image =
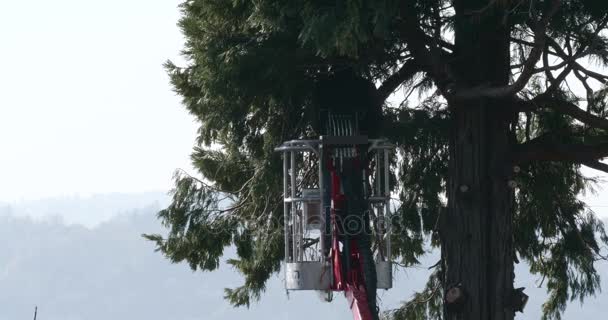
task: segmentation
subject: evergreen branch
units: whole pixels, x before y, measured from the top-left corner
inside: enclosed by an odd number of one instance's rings
[[[428,297],[422,298],[422,297],[415,299],[411,301],[406,304],[406,308],[412,305],[413,304],[424,304],[430,302],[436,295],[441,287],[441,284],[437,284],[432,290],[427,296]]]
[[[433,269],[437,267],[442,263],[442,259],[439,260],[434,264],[428,267],[428,271],[429,270]]]
[[[410,59],[403,64],[399,70],[387,78],[377,90],[377,94],[379,102],[382,103],[403,83],[411,79],[414,75],[422,70],[419,64],[414,59]]]
[[[402,307],[385,312],[386,318],[397,320],[424,319],[442,319],[441,314],[442,283],[439,277],[440,271],[438,268],[430,276],[423,290],[415,293],[411,300],[403,303]]]
[[[411,54],[414,58],[421,69],[429,73],[438,87],[444,92],[448,91],[447,89],[453,81],[453,76],[448,65],[442,59],[441,49],[428,43],[429,38],[434,39],[423,32],[416,16],[416,10],[409,1],[404,1],[400,9],[402,26],[400,29],[400,34],[405,41]],[[426,48],[428,44],[430,50]]]
[[[519,163],[533,161],[572,161],[578,163],[584,163],[590,161],[596,161],[603,158],[608,157],[608,143],[600,143],[592,145],[578,144],[560,144],[549,140],[547,136],[541,136],[521,145],[517,146],[512,156],[514,163]]]
[[[547,97],[542,94],[529,101],[522,101],[518,102],[518,109],[524,111],[535,111],[541,108],[548,108],[569,116],[586,124],[592,127],[608,130],[608,119],[602,118],[587,112],[581,109],[573,103],[562,99]]]
[[[215,192],[222,193],[228,195],[232,199],[240,194],[245,191],[251,191],[248,190],[249,186],[256,177],[260,170],[255,170],[251,177],[244,182],[238,190],[231,191],[229,190],[223,190],[219,188],[214,185],[211,185],[205,182],[200,179],[193,176],[183,169],[178,168],[175,174],[183,174],[190,178],[199,183],[204,187]]]

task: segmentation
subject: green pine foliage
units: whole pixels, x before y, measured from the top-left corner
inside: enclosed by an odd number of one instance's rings
[[[398,146],[398,156],[393,165],[393,187],[400,199],[393,239],[396,263],[407,266],[415,265],[428,246],[441,246],[435,234],[438,221],[446,205],[449,148],[450,114],[440,74],[413,50],[416,40],[438,49],[435,56],[449,63],[456,55],[453,45],[456,0],[403,1],[389,0],[315,1],[261,0],[188,0],[181,4],[182,17],[179,23],[186,40],[183,54],[188,62],[181,67],[169,61],[165,64],[175,91],[182,97],[184,106],[201,123],[191,161],[198,172],[176,172],[172,204],[158,215],[169,230],[168,236],[147,235],[172,262],[186,261],[193,270],[212,271],[218,268],[226,246],[236,246],[238,257],[228,262],[243,275],[243,285],[225,291],[227,299],[235,306],[248,306],[262,295],[266,281],[280,270],[283,254],[282,217],[282,173],[280,157],[273,149],[285,140],[318,137],[313,121],[318,114],[313,93],[316,81],[341,68],[349,68],[378,85],[378,103],[383,106],[382,134]],[[602,224],[577,196],[591,191],[597,179],[584,176],[580,168],[588,162],[572,158],[526,162],[517,168],[513,243],[519,260],[525,261],[546,285],[551,296],[544,306],[546,319],[559,319],[569,300],[582,300],[600,289],[594,262],[603,258],[601,249],[608,241]],[[608,115],[606,81],[600,70],[608,65],[608,40],[606,32],[608,1],[580,0],[563,2],[544,30],[547,36],[537,68],[543,68],[542,63],[561,55],[575,58],[558,60],[550,65],[564,64],[544,72],[537,70],[512,100],[525,107],[512,122],[514,144],[527,145],[537,143],[555,145],[598,146],[608,143],[607,129],[551,106],[566,103],[583,108],[588,114],[601,119]],[[471,12],[471,19],[502,19],[511,26],[512,77],[516,80],[533,49],[537,20],[559,0],[493,0],[480,2],[479,12]],[[400,309],[385,315],[395,319],[441,319],[440,269],[435,271],[426,286]],[[559,76],[566,71],[586,86],[586,105]],[[393,104],[387,101],[390,93],[401,88],[420,97]],[[597,67],[593,70],[582,69],[588,60]],[[309,166],[300,168],[305,175],[315,171]],[[420,33],[410,31],[414,21]],[[593,80],[599,90],[588,87]]]

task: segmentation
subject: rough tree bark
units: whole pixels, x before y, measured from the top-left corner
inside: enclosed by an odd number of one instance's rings
[[[514,312],[509,300],[513,290],[513,263],[512,216],[513,191],[508,182],[511,169],[509,163],[512,112],[508,109],[508,101],[484,98],[464,101],[449,101],[453,121],[450,142],[449,178],[448,185],[448,209],[441,223],[442,259],[444,292],[447,300],[452,288],[459,287],[464,293],[464,299],[456,304],[445,303],[445,320],[510,320],[514,318]],[[455,51],[457,59],[451,63],[457,77],[465,87],[497,86],[509,84],[509,22],[491,12],[474,12],[487,5],[487,1],[475,0],[455,1],[456,16],[455,33]]]

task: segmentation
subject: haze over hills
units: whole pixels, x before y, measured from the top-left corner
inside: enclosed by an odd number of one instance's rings
[[[0,204],[0,320],[29,319],[36,304],[39,308],[38,320],[167,319],[178,320],[205,319],[217,320],[240,319],[291,319],[295,320],[324,319],[349,320],[351,316],[342,295],[336,295],[334,303],[322,303],[314,292],[293,292],[287,297],[282,287],[282,276],[278,275],[269,282],[267,291],[259,304],[253,304],[249,310],[232,308],[223,299],[223,288],[238,286],[242,280],[236,272],[225,266],[213,273],[192,272],[186,264],[172,264],[155,251],[153,245],[140,237],[142,233],[163,233],[162,227],[155,217],[156,210],[167,201],[165,194],[104,195],[73,199],[47,200],[14,206]],[[379,293],[382,310],[397,307],[400,301],[410,297],[414,290],[422,287],[429,271],[423,266],[430,266],[438,259],[435,253],[422,260],[422,267],[396,271],[395,289]],[[524,286],[531,298],[524,315],[518,314],[517,319],[540,319],[540,306],[546,295],[544,289],[534,287],[537,280],[526,271],[521,263],[517,268],[516,286]],[[563,319],[600,319],[608,308],[601,303],[608,300],[608,294],[602,293],[595,298],[589,299],[582,307],[575,301],[568,308]],[[598,268],[603,276],[602,283],[608,291],[608,263],[599,263]],[[62,218],[47,218],[54,215]],[[227,250],[228,257],[233,251]]]
[[[28,217],[38,220],[59,219],[67,224],[77,224],[89,227],[94,227],[113,218],[122,214],[127,213],[135,209],[145,209],[157,211],[168,204],[169,200],[169,195],[165,192],[158,191],[154,192],[131,193],[129,194],[121,193],[95,194],[88,196],[67,196],[36,200],[17,201],[9,203],[4,203],[0,202],[0,208],[4,207],[4,211],[9,213],[17,217]]]

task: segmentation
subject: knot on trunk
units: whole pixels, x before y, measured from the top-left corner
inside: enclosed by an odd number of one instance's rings
[[[448,312],[456,312],[462,309],[467,299],[467,295],[465,290],[461,283],[453,285],[446,291],[445,298],[445,302]]]

